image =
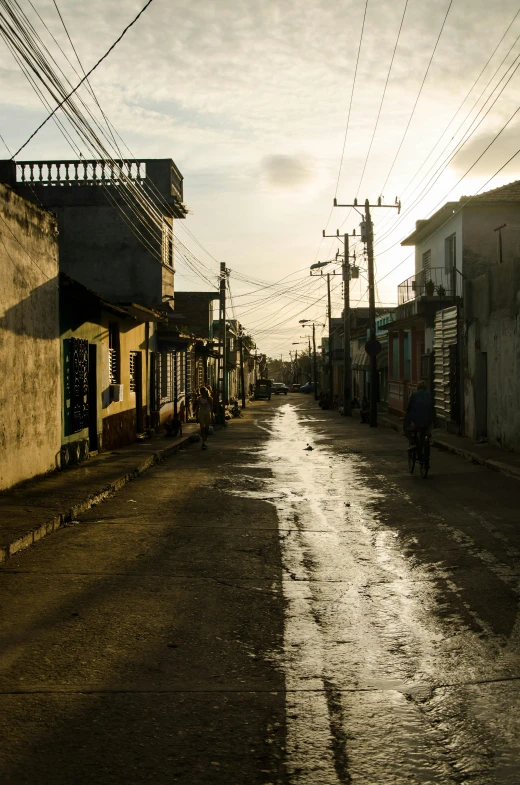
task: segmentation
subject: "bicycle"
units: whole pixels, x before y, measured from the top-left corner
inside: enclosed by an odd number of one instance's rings
[[[420,475],[424,480],[427,477],[430,466],[430,449],[431,437],[427,429],[422,428],[417,428],[414,437],[414,441],[408,449],[408,468],[411,474],[414,472],[416,461],[419,461]]]

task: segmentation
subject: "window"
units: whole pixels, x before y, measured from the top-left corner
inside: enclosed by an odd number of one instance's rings
[[[137,351],[130,351],[130,374],[129,387],[131,392],[135,392],[137,387],[136,372],[136,365]]]
[[[161,401],[163,403],[173,400],[173,352],[162,352],[160,356],[160,379]]]
[[[178,358],[178,380],[179,388],[177,391],[177,395],[182,395],[185,391],[185,372],[186,352],[178,352],[177,356]]]
[[[429,275],[431,268],[431,249],[430,249],[423,253],[422,258],[422,268],[426,273],[425,280],[429,279],[430,275]]]
[[[445,267],[446,271],[451,270],[456,268],[456,233],[445,239]]]
[[[109,325],[109,384],[120,384],[120,345],[119,324],[111,322]]]
[[[171,226],[165,221],[163,221],[162,236],[162,260],[164,264],[173,267],[173,231]]]

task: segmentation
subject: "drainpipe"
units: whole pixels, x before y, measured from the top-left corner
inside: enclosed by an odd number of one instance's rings
[[[503,261],[503,257],[502,234],[502,229],[506,227],[508,225],[504,223],[504,224],[494,229],[494,232],[498,232],[498,246],[499,258],[499,262],[501,265]]]

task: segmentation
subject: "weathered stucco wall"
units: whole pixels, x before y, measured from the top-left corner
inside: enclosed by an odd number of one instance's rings
[[[507,224],[502,230],[502,255],[504,263],[520,259],[520,233],[517,228],[520,223],[520,205],[504,203],[497,205],[483,203],[479,206],[470,204],[464,209],[463,236],[464,273],[467,278],[474,278],[485,273],[486,269],[499,263],[498,232],[494,231],[497,227]]]
[[[5,489],[21,481],[54,470],[58,464],[61,428],[60,411],[60,371],[58,253],[56,222],[50,214],[17,195],[8,186],[0,185],[0,331],[0,489]]]
[[[430,250],[431,252],[431,268],[445,268],[445,242],[447,238],[456,233],[456,266],[460,271],[461,267],[463,242],[462,237],[462,211],[456,214],[424,241],[416,246],[415,261],[415,272],[418,273],[423,269],[423,254]]]
[[[136,302],[146,305],[162,303],[164,294],[173,296],[173,268],[164,266],[142,245],[122,218],[118,210],[111,205],[80,205],[53,207],[58,217],[60,229],[60,247],[61,269],[77,281],[115,302]],[[157,253],[161,250],[156,238],[148,238]]]
[[[465,321],[464,396],[465,434],[474,438],[487,438],[490,443],[511,450],[520,451],[520,411],[518,404],[520,397],[520,259],[489,268],[487,273],[466,284],[465,303]]]
[[[130,390],[130,353],[136,351],[141,352],[141,429],[145,426],[148,386],[146,382],[146,326],[130,319],[118,318],[108,312],[102,311],[102,331],[103,338],[101,348],[102,378],[102,445],[104,450],[110,449],[130,443],[136,439],[138,420],[136,392]],[[110,322],[118,322],[120,330],[120,382],[123,386],[123,402],[110,401],[109,356],[108,330]]]

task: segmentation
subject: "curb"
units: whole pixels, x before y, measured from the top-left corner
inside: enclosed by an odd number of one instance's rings
[[[520,469],[510,465],[494,459],[484,457],[466,449],[461,448],[442,440],[442,438],[432,434],[431,444],[436,447],[452,453],[469,461],[480,465],[490,470],[504,474],[515,479],[520,479]],[[399,425],[393,421],[378,413],[378,423],[397,432],[401,431]]]
[[[435,446],[464,458],[469,461],[475,463],[493,471],[502,473],[515,479],[520,479],[520,469],[490,458],[485,458],[471,451],[461,449],[456,446],[443,441],[439,438],[433,437],[431,443]]]
[[[152,466],[164,460],[186,445],[189,441],[190,436],[188,435],[177,443],[158,450],[144,460],[134,469],[109,482],[101,490],[76,504],[67,511],[51,518],[32,530],[16,538],[13,542],[0,547],[0,563],[4,562],[20,551],[28,547],[61,528],[68,526],[76,517],[119,490]]]

